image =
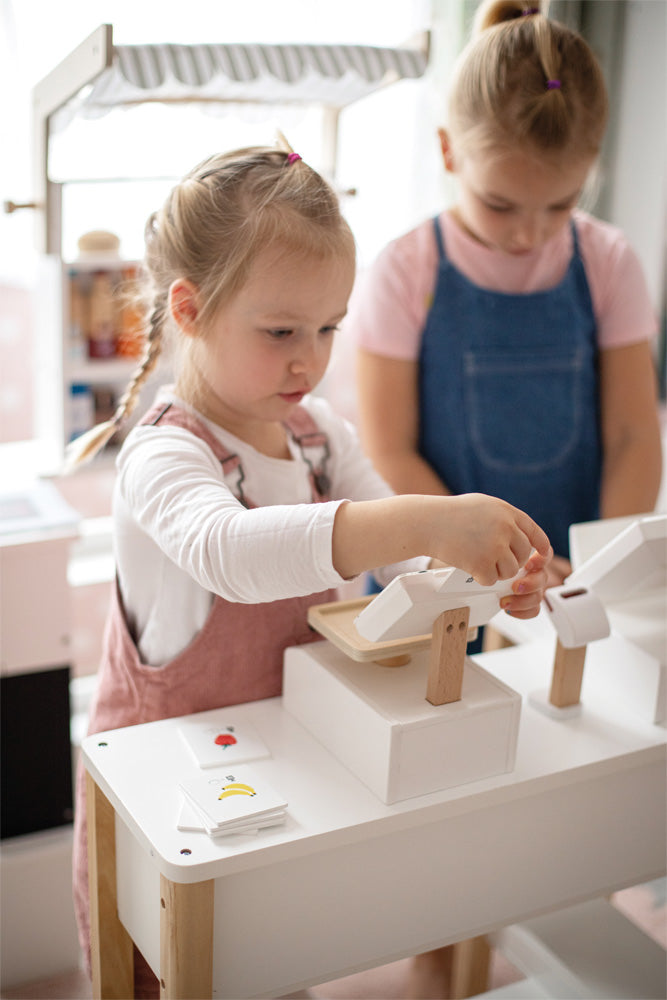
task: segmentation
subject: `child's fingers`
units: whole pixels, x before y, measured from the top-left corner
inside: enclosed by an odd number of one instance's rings
[[[502,609],[513,617],[524,619],[535,617],[539,612],[542,601],[536,601],[534,595],[518,598],[514,597],[505,599],[502,603]]]
[[[549,562],[549,558],[537,553],[526,563],[526,571],[512,585],[512,593],[501,600],[501,607],[508,613],[515,617],[524,618],[534,617],[538,613],[545,589],[548,583],[548,574],[546,568]]]
[[[537,594],[540,601],[548,584],[548,573],[544,570],[539,570],[523,575],[512,584],[512,591],[514,596]]]
[[[546,555],[537,552],[533,552],[525,564],[524,569],[526,574],[548,569],[553,559],[553,551],[550,546],[549,551]]]
[[[519,512],[521,516],[518,522],[521,529],[527,537],[532,547],[540,554],[547,557],[552,551],[549,540],[545,532],[525,513]]]

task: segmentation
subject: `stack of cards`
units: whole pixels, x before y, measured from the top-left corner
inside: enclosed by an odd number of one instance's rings
[[[179,733],[201,768],[219,767],[270,756],[269,750],[259,735],[251,726],[244,722],[239,725],[232,721],[228,709],[211,716],[209,712],[205,721],[190,720],[179,725]]]
[[[214,776],[201,775],[181,782],[180,787],[185,800],[177,828],[184,831],[205,831],[212,837],[225,835],[252,832],[284,821],[287,802],[264,781],[247,768],[239,767],[230,770],[224,774]]]

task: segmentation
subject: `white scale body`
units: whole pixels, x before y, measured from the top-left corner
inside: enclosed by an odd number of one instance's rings
[[[425,699],[429,653],[428,647],[413,652],[407,665],[389,668],[371,660],[357,661],[331,642],[325,641],[288,649],[284,659],[283,705],[316,738],[387,804],[512,771],[514,767],[521,706],[521,696],[466,656],[460,701],[434,706]],[[499,610],[499,598],[510,592],[512,580],[492,587],[481,587],[459,570],[448,568],[399,576],[363,610],[353,622],[362,638],[381,643],[416,636],[427,639],[437,615],[445,610],[470,607],[470,627],[485,623]]]

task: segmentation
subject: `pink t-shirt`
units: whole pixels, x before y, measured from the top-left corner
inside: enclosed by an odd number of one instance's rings
[[[435,288],[437,272],[437,251],[432,220],[428,219],[387,245],[367,272],[358,276],[345,325],[356,338],[358,345],[371,352],[401,360],[414,360],[419,356],[422,333]],[[652,338],[658,328],[643,272],[637,256],[620,230],[581,211],[573,214],[597,324],[598,346],[602,349],[624,346]],[[526,255],[514,256],[486,247],[463,230],[449,212],[440,215],[446,253],[450,262],[472,282],[488,290],[514,294],[544,291],[557,285],[563,278],[572,255],[572,237],[569,225],[541,247]]]

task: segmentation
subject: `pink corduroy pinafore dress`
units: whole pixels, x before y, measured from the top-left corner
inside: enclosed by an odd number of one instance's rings
[[[252,605],[229,602],[216,595],[206,622],[190,644],[170,662],[156,668],[142,662],[128,625],[119,590],[116,583],[106,626],[97,694],[91,710],[88,734],[276,696],[281,694],[283,653],[287,647],[312,642],[321,637],[307,626],[308,606],[337,599],[335,589],[312,595]],[[80,763],[77,776],[73,863],[74,900],[81,947],[90,973],[90,941],[87,842],[84,769]],[[243,471],[239,457],[229,452],[199,419],[175,405],[155,405],[140,423],[183,427],[204,440],[221,463],[230,488],[247,508],[255,506],[243,493]],[[329,484],[325,465],[329,453],[327,440],[305,408],[297,407],[285,425],[309,466],[313,502],[328,501]],[[135,996],[159,996],[158,981],[135,948]]]

